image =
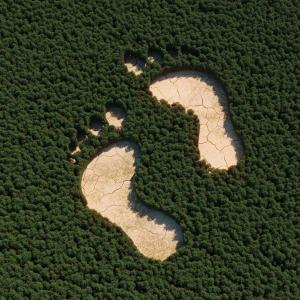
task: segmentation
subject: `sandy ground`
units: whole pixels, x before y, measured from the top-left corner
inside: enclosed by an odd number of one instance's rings
[[[148,208],[137,200],[134,193],[132,180],[135,173],[136,164],[140,161],[140,154],[138,149],[135,145],[128,141],[123,141],[113,144],[105,149],[95,158],[90,162],[83,174],[81,183],[83,195],[85,196],[88,208],[95,210],[110,221],[120,227],[128,236],[133,242],[139,251],[147,257],[159,260],[164,260],[174,253],[178,247],[182,244],[183,238],[180,226],[171,218],[166,215],[162,212]]]
[[[132,72],[136,75],[140,75],[143,71],[145,67],[145,63],[140,59],[137,57],[133,56],[129,56],[125,58],[125,65],[127,68],[128,72]]]
[[[225,93],[218,83],[204,73],[196,71],[179,71],[175,72],[171,72],[158,78],[151,84],[149,88],[152,94],[159,100],[164,99],[170,104],[179,103],[186,109],[192,109],[198,117],[200,122],[199,143],[200,158],[206,160],[213,168],[222,169],[226,169],[237,164],[242,155],[242,145],[235,132],[228,115],[228,105]]]
[[[153,62],[160,63],[162,62],[162,58],[161,54],[157,51],[151,51],[149,52],[148,61],[151,63],[155,63]]]
[[[105,115],[107,122],[108,120],[109,125],[111,125],[118,129],[121,128],[125,119],[126,114],[124,110],[122,108],[115,106],[108,108]]]
[[[98,121],[93,121],[90,128],[89,127],[89,132],[93,135],[97,137],[101,136],[100,135],[101,127],[101,123]]]
[[[73,155],[81,151],[79,146],[77,144],[76,148],[70,153]]]

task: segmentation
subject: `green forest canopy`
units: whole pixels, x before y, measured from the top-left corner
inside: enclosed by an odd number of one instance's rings
[[[108,1],[1,1],[0,54],[0,148],[0,297],[4,299],[183,299],[295,299],[300,297],[296,281],[299,274],[299,208],[300,115],[299,56],[300,49],[299,24],[300,1],[173,1],[112,0]],[[91,158],[106,145],[121,138],[130,138],[139,144],[143,160],[137,171],[136,186],[138,198],[150,206],[161,209],[177,220],[183,231],[186,244],[165,262],[154,261],[141,256],[131,242],[119,229],[86,208],[80,192],[80,175]],[[228,172],[208,172],[207,166],[197,161],[198,155],[194,139],[197,132],[197,123],[193,115],[184,113],[181,108],[158,104],[147,91],[150,80],[166,67],[188,66],[215,73],[223,84],[228,96],[232,121],[244,144],[245,158]],[[124,53],[131,51],[145,58],[152,49],[160,51],[163,57],[162,67],[150,66],[138,79],[124,68]],[[83,145],[76,164],[70,163],[70,145],[74,145],[96,117],[103,123],[101,138],[89,137],[90,142]],[[119,133],[105,123],[104,116],[105,106],[113,103],[121,103],[127,114],[125,129]]]

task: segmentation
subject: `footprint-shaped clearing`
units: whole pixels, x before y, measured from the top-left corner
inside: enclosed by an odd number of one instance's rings
[[[191,71],[177,71],[168,73],[157,78],[149,87],[151,93],[159,100],[165,99],[169,104],[180,103],[186,109],[192,109],[199,119],[200,123],[199,141],[198,145],[200,153],[200,158],[206,160],[213,168],[222,169],[226,169],[237,164],[242,155],[243,151],[241,143],[235,132],[229,117],[229,112],[227,100],[225,93],[217,81],[212,78],[205,73],[197,71]]]
[[[83,194],[87,202],[87,206],[91,209],[95,210],[110,221],[120,227],[128,236],[133,242],[137,248],[144,256],[159,260],[164,260],[174,253],[179,246],[183,243],[183,237],[180,226],[171,218],[160,211],[154,210],[147,207],[136,199],[133,187],[133,179],[136,166],[140,159],[140,153],[138,148],[135,144],[128,141],[122,141],[113,144],[106,148],[96,157],[89,163],[83,174],[81,184]]]

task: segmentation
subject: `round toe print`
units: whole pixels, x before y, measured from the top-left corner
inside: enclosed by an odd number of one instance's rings
[[[96,137],[99,137],[100,135],[101,128],[101,124],[100,120],[96,119],[98,118],[93,118],[91,121],[90,125],[89,132]]]
[[[120,107],[115,105],[116,106],[111,106],[107,108],[105,116],[107,121],[109,125],[113,126],[117,129],[120,129],[123,125],[126,115],[125,111]]]
[[[133,74],[137,76],[141,74],[142,74],[143,71],[145,67],[145,64],[142,59],[135,55],[130,54],[126,54],[124,58],[126,69],[127,67],[128,72],[132,72]]]

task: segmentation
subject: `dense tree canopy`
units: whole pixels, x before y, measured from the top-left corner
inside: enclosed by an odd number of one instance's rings
[[[144,0],[57,1],[17,1],[8,0],[0,2],[0,153],[0,299],[11,299],[295,299],[300,297],[297,281],[299,274],[299,217],[300,140],[300,87],[299,83],[300,57],[299,17],[300,1],[290,0],[267,1],[183,0],[148,1]],[[138,143],[143,159],[137,171],[136,186],[138,198],[151,206],[165,211],[181,225],[186,244],[165,262],[153,261],[142,256],[120,230],[86,207],[80,191],[80,175],[91,158],[106,145],[121,138],[128,138]],[[147,91],[150,81],[166,67],[189,66],[214,73],[222,81],[230,103],[231,118],[244,146],[245,156],[238,166],[226,172],[209,172],[209,168],[199,161],[195,139],[199,124],[192,113],[185,113],[180,106],[171,107],[156,102]],[[124,52],[131,51],[145,58],[152,49],[162,52],[162,64],[150,66],[138,78],[124,68]],[[105,105],[118,102],[126,109],[127,117],[124,129],[117,133],[104,119]],[[89,141],[82,145],[75,164],[70,163],[70,149],[87,130],[94,118],[103,123],[100,139],[89,135]]]

